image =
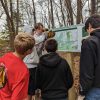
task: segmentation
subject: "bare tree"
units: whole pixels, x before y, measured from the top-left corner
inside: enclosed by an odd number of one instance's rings
[[[51,10],[50,14],[51,12],[50,16],[52,27],[53,29],[55,27],[54,23],[54,19],[53,10],[53,4],[52,0],[50,0],[50,12]]]
[[[95,14],[96,12],[96,0],[91,0],[91,15]]]
[[[13,10],[13,1],[12,0],[9,0],[9,2],[7,0],[0,0],[1,4],[4,10],[7,17],[7,26],[8,26],[9,33],[10,35],[9,36],[10,36],[10,45],[12,50],[14,48],[13,43],[14,43],[14,38],[15,38],[15,36],[17,33],[16,32],[18,32],[18,30],[16,31],[17,28],[18,28],[18,26],[17,27],[15,26],[14,22],[15,21],[13,16],[14,16],[14,10]],[[17,1],[17,5],[18,5],[19,1]],[[17,16],[19,15],[17,14]],[[18,7],[18,6],[17,6]],[[17,20],[18,21],[18,20]],[[16,27],[16,28],[15,28]]]
[[[63,6],[62,8],[63,4],[62,6],[62,0],[60,0],[61,10],[62,15],[62,19],[64,23],[65,27],[66,25],[65,18],[63,10]]]
[[[82,19],[82,1],[81,0],[77,0],[77,24],[81,24],[80,23]]]
[[[34,26],[36,23],[36,14],[35,7],[34,0],[32,0],[33,6],[33,12],[34,22]]]
[[[1,19],[4,13],[4,9],[3,11],[2,6],[0,3],[0,19]]]
[[[19,22],[19,0],[17,0],[17,10],[16,23],[16,34],[18,34]]]
[[[60,28],[62,25],[62,24],[60,20],[59,14],[56,6],[55,8],[55,13],[58,21]]]
[[[50,28],[50,5],[49,7],[50,3],[49,0],[48,1],[48,28]]]
[[[12,42],[10,41],[11,48],[13,48],[13,43],[12,43],[14,40],[13,41],[14,35],[13,36],[14,32],[13,31],[15,30],[11,28],[13,27],[12,24],[13,23],[10,15],[8,9],[7,1],[5,0],[6,1],[1,0],[1,3],[7,16],[7,21],[8,27],[10,34],[10,40],[12,40]]]
[[[65,0],[65,7],[66,5],[68,16],[67,14],[68,20],[69,25],[73,25],[74,21],[73,23],[73,12],[71,4],[71,0]]]
[[[95,12],[94,9],[95,9],[93,4],[95,4],[94,1],[96,1],[96,0],[65,0],[36,0],[38,1],[32,0],[0,0],[2,6],[7,17],[7,23],[8,29],[11,34],[12,32],[14,36],[12,38],[19,32],[17,31],[21,28],[17,28],[20,26],[20,22],[18,21],[23,21],[23,25],[22,23],[21,27],[26,24],[28,24],[32,26],[38,21],[42,22],[46,27],[51,28],[63,26],[68,25],[80,24],[83,20],[84,17],[82,15],[84,9],[84,5],[87,6],[88,6],[87,2],[89,3],[89,8],[91,6],[91,9],[87,9],[87,11],[86,13],[91,10],[91,12],[89,13],[93,14]],[[0,12],[2,17],[2,15],[3,13]],[[90,1],[91,1],[91,4],[93,5],[90,5]],[[21,19],[20,18],[20,16],[22,16]],[[12,7],[15,6],[17,7]],[[14,15],[16,14],[17,16]],[[16,1],[16,5],[15,3]],[[20,3],[21,1],[21,5]],[[37,9],[38,8],[40,9]]]

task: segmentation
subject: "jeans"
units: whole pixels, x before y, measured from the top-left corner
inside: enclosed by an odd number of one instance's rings
[[[69,100],[66,98],[64,99],[56,99],[59,100]],[[46,99],[41,99],[44,100]]]
[[[100,88],[94,88],[90,90],[87,94],[84,100],[100,100]]]

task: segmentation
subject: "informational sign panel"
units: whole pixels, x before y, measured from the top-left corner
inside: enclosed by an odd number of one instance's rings
[[[82,33],[83,25],[79,25],[75,26],[71,26],[67,28],[63,28],[59,29],[59,28],[52,31],[55,31],[56,34],[54,38],[57,40],[58,44],[58,51],[62,51],[73,52],[80,52],[81,50],[81,45],[82,37]]]

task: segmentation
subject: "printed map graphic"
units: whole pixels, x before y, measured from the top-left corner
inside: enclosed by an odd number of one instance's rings
[[[61,51],[74,51],[78,49],[78,30],[76,29],[72,29],[74,30],[67,30],[56,32],[55,39],[57,40],[58,44],[58,50]]]

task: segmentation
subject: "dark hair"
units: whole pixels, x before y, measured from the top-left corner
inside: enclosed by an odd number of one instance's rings
[[[100,15],[95,15],[97,14],[93,15],[87,19],[87,21],[85,23],[85,30],[87,30],[89,28],[89,24],[91,24],[92,28],[96,28],[100,27]]]
[[[45,28],[44,31],[49,31],[49,29],[47,28]]]
[[[50,39],[46,40],[45,44],[45,48],[47,52],[55,52],[57,50],[58,44],[56,40],[54,39]]]
[[[40,29],[41,25],[43,28],[43,24],[41,23],[36,23],[36,26],[35,24],[34,29]]]
[[[36,30],[33,28],[32,31],[33,32]]]

